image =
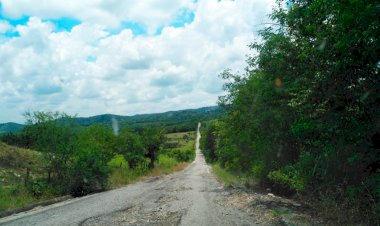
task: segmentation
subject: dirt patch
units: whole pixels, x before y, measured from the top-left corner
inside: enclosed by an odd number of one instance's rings
[[[178,201],[179,200],[178,197],[174,196],[162,195],[154,202],[157,203],[169,203],[174,201]]]
[[[107,225],[144,226],[152,225],[153,226],[174,226],[179,225],[182,217],[183,213],[178,211],[176,212],[167,211],[164,207],[159,207],[148,211],[144,210],[141,206],[135,206],[135,207],[105,215],[91,218],[87,219],[79,225],[84,226],[88,226],[92,225],[99,226]]]
[[[254,224],[265,225],[326,225],[322,220],[317,218],[314,210],[305,204],[298,202],[294,200],[276,196],[270,193],[263,193],[252,191],[248,191],[237,188],[230,188],[225,192],[224,199],[225,203],[230,206],[234,206],[241,210],[242,210],[249,214],[255,220]]]

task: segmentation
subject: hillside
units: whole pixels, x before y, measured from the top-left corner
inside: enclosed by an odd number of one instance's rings
[[[16,123],[10,122],[8,123],[6,123],[0,124],[0,135],[6,133],[13,132],[17,132],[21,130],[24,126],[24,125]]]
[[[197,109],[191,109],[175,111],[171,111],[162,113],[147,114],[143,114],[131,116],[124,116],[108,114],[95,116],[86,118],[80,117],[76,118],[76,122],[78,125],[85,126],[98,123],[107,124],[111,125],[113,119],[115,120],[122,126],[126,125],[132,128],[141,128],[145,126],[155,126],[157,125],[164,126],[175,131],[179,131],[186,130],[190,125],[195,131],[196,124],[198,121],[207,120],[218,118],[224,114],[224,111],[220,107],[215,106],[211,107],[205,107]]]
[[[136,129],[142,128],[146,126],[164,126],[171,132],[195,130],[197,122],[221,117],[224,113],[223,109],[217,106],[212,106],[210,107],[206,107],[195,109],[190,109],[160,113],[146,114],[140,114],[132,116],[125,116],[109,114],[99,115],[88,117],[79,117],[74,119],[76,124],[80,126],[88,126],[94,124],[103,124],[112,125],[112,121],[116,120],[119,126],[127,126]],[[0,135],[9,132],[18,132],[25,126],[17,123],[5,123],[0,125]]]
[[[26,149],[8,145],[0,141],[0,211],[6,210],[22,206],[49,198],[50,197],[44,196],[36,197],[32,196],[30,190],[22,186],[27,182],[35,181],[45,175],[44,172],[39,169],[45,163],[41,156],[38,152]],[[27,168],[31,169],[31,172],[28,178],[26,176]]]

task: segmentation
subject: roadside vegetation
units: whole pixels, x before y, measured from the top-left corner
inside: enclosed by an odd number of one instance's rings
[[[33,194],[35,190],[35,185],[31,185],[30,189],[26,188],[25,184],[27,180],[37,180],[41,176],[41,172],[33,169],[33,174],[29,174],[29,179],[26,176],[26,168],[35,169],[39,166],[43,165],[43,160],[41,155],[37,152],[30,150],[10,146],[0,142],[0,211],[8,209],[23,206],[35,202],[51,198],[52,194],[47,191],[44,195],[40,194]]]
[[[195,141],[195,132],[187,132],[167,134],[164,127],[146,127],[137,131],[124,127],[117,129],[101,124],[96,124],[86,127],[80,127],[72,123],[74,118],[63,113],[55,112],[30,112],[25,114],[27,123],[21,132],[3,136],[2,140],[11,144],[10,145],[0,142],[0,211],[24,206],[31,203],[59,196],[70,194],[74,196],[82,196],[94,192],[125,185],[142,178],[161,175],[182,169],[194,159],[195,153],[194,145]]]
[[[380,26],[380,5],[372,1],[279,1],[279,7],[271,14],[274,24],[260,32],[262,42],[250,44],[253,54],[247,58],[248,65],[244,74],[234,74],[228,69],[220,75],[226,81],[225,85],[226,95],[219,98],[219,104],[226,109],[227,115],[222,119],[210,121],[202,127],[202,148],[207,160],[234,174],[242,175],[249,180],[253,180],[278,194],[287,195],[296,195],[318,207],[318,212],[325,217],[333,220],[340,225],[380,225],[380,219],[380,74]]]
[[[239,185],[243,184],[243,182],[238,174],[235,173],[231,171],[221,167],[220,164],[216,163],[213,163],[211,167],[212,167],[212,171],[215,175],[223,184],[223,185],[227,187],[235,185]]]
[[[112,187],[116,187],[128,184],[142,178],[160,176],[158,175],[167,174],[184,169],[188,164],[190,162],[194,160],[195,154],[195,132],[181,132],[177,133],[171,133],[165,134],[165,140],[158,154],[155,166],[151,171],[144,168],[131,169],[128,163],[122,155],[115,155],[113,159],[108,164],[111,170],[111,174],[109,178],[109,185]]]

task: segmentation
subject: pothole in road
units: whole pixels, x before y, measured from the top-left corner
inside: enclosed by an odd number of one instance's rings
[[[230,195],[222,197],[219,201],[227,206],[233,206],[241,210],[243,210],[254,219],[256,224],[263,225],[323,225],[322,221],[314,216],[314,212],[307,206],[303,204],[301,205],[293,200],[271,195],[267,195],[259,192],[248,192],[238,189],[230,189]]]
[[[129,209],[108,214],[96,217],[90,218],[86,220],[79,225],[84,226],[88,226],[92,225],[99,226],[111,225],[140,226],[146,226],[150,225],[157,226],[175,226],[180,224],[182,216],[184,215],[184,211],[171,211],[167,210],[162,206],[154,209],[148,210],[143,209],[141,206],[136,206]]]
[[[165,210],[162,206],[149,211],[142,210],[139,206],[138,208],[133,208],[123,213],[117,225],[139,225],[143,226],[148,225],[162,226],[179,225],[183,214],[179,211],[173,211],[175,212]]]
[[[148,179],[145,181],[143,182],[147,183],[151,183],[159,180],[160,179],[162,178],[160,176],[156,176],[158,177],[155,177]]]
[[[175,201],[179,200],[178,197],[174,196],[163,195],[159,197],[155,202],[156,203],[166,203]]]

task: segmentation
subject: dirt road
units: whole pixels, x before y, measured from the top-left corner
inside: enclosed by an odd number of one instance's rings
[[[200,133],[198,128],[196,147],[196,157],[194,162],[184,170],[173,174],[143,181],[125,187],[72,200],[14,215],[0,220],[0,225],[166,225],[236,225],[250,225],[254,224],[249,215],[233,206],[225,204],[225,198],[228,194],[212,174],[199,148]]]

